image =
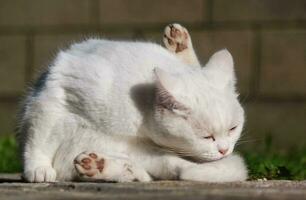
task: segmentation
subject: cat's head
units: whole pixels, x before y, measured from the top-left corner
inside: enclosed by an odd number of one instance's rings
[[[244,111],[238,100],[238,96],[235,90],[236,77],[235,76],[232,55],[226,50],[221,50],[213,55],[203,69],[192,69],[183,73],[173,74],[157,68],[154,71],[156,78],[156,95],[154,115],[154,124],[156,131],[151,137],[156,143],[183,156],[191,158],[200,161],[210,161],[220,159],[232,153],[235,145],[240,136],[244,122]]]

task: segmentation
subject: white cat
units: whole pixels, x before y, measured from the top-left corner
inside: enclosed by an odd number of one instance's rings
[[[227,50],[221,50],[213,55],[203,69],[194,52],[189,34],[185,28],[178,24],[172,24],[165,28],[164,42],[167,49],[153,43],[114,41],[93,39],[72,45],[70,49],[60,52],[52,65],[41,77],[28,95],[22,110],[19,128],[24,167],[23,176],[27,182],[46,182],[80,180],[91,181],[99,180],[124,182],[135,181],[150,181],[156,179],[175,179],[214,182],[238,181],[247,179],[247,169],[241,157],[232,153],[235,145],[240,136],[244,122],[244,112],[237,99],[235,88],[235,77],[232,57]]]

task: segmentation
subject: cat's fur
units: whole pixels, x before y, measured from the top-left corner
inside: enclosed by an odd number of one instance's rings
[[[28,182],[45,182],[79,180],[134,181],[149,181],[155,179],[176,179],[215,182],[245,180],[247,176],[247,170],[240,155],[231,154],[240,135],[244,121],[244,112],[237,99],[235,88],[235,77],[232,57],[227,50],[221,50],[212,56],[205,67],[201,67],[194,53],[188,31],[179,25],[175,24],[166,27],[164,41],[168,50],[156,44],[150,43],[101,40],[91,39],[71,46],[68,50],[60,52],[51,67],[43,74],[27,97],[20,120],[20,130],[24,170],[23,175]]]

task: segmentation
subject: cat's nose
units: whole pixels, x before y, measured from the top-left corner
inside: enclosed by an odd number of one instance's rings
[[[223,155],[224,155],[228,152],[228,148],[224,149],[219,149],[219,152]]]

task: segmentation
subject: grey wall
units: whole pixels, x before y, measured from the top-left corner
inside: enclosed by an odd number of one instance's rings
[[[247,111],[247,125],[245,131],[245,139],[251,141],[244,146],[249,147],[261,145],[266,134],[273,134],[275,146],[286,146],[294,144],[305,145],[306,127],[306,1],[301,0],[157,0],[10,0],[0,0],[0,134],[12,134],[13,130],[17,103],[27,85],[35,76],[41,67],[47,66],[54,56],[59,48],[65,47],[72,42],[92,36],[126,39],[143,39],[161,42],[163,26],[171,22],[179,22],[183,24],[190,30],[197,53],[203,64],[215,50],[226,47],[232,52],[236,65],[241,95],[241,99]]]

